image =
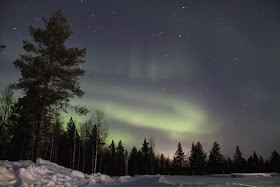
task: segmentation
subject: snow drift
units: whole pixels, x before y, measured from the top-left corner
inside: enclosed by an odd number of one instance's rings
[[[111,177],[100,173],[88,175],[76,170],[69,169],[54,163],[39,158],[35,163],[31,161],[18,161],[14,162],[8,161],[0,161],[0,186],[183,186],[192,186],[193,179],[192,176],[172,176],[150,175],[137,176],[131,177],[132,176]],[[257,178],[237,178],[213,176],[195,176],[195,186],[234,186],[265,185],[280,185],[280,177],[263,177],[263,175]],[[265,174],[265,176],[269,176],[269,174]]]

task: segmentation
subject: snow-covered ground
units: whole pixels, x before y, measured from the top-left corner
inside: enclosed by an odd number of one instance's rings
[[[28,160],[24,161],[11,162],[9,161],[0,161],[0,186],[146,186],[192,186],[193,180],[193,176],[170,176],[152,175],[136,176],[132,177],[128,176],[116,177],[112,177],[101,174],[94,174],[88,175],[76,170],[69,169],[51,162],[39,158],[36,163]],[[267,173],[261,177],[239,178],[236,178],[216,176],[195,176],[194,180],[195,184],[194,186],[280,186],[280,177],[271,177]]]

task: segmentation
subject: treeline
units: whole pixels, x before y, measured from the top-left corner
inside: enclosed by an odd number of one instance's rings
[[[221,147],[216,141],[213,146],[208,155],[199,141],[193,144],[188,158],[179,142],[173,158],[166,157],[163,154],[155,153],[153,141],[144,139],[142,146],[138,148],[134,147],[130,150],[124,148],[122,141],[115,142],[112,140],[109,145],[106,145],[108,130],[103,112],[98,110],[92,114],[90,119],[78,125],[71,117],[67,123],[66,128],[63,128],[63,124],[58,114],[49,113],[45,119],[45,124],[42,136],[42,145],[40,157],[51,161],[63,166],[81,171],[87,173],[94,173],[99,172],[113,176],[128,175],[158,174],[173,175],[192,175],[193,171],[198,175],[218,173],[247,172],[280,172],[280,155],[275,151],[273,151],[270,158],[266,159],[254,152],[247,160],[243,157],[239,146],[236,146],[235,152],[232,158],[223,156],[220,151]],[[38,130],[37,126],[32,120],[32,115],[18,104],[22,98],[19,98],[17,103],[12,91],[9,87],[0,93],[0,130],[1,134],[0,145],[0,159],[15,160],[25,159],[36,160],[35,151]]]

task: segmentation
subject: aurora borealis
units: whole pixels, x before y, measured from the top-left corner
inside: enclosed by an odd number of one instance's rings
[[[215,140],[219,142],[225,155],[232,155],[237,144],[246,157],[254,151],[267,157],[272,150],[280,151],[279,137],[280,127],[280,52],[280,26],[279,22],[280,10],[279,1],[249,1],[231,0],[227,1],[155,0],[48,0],[27,0],[23,1],[3,0],[0,4],[0,43],[8,46],[0,54],[0,90],[20,77],[12,63],[22,51],[22,40],[30,39],[28,29],[31,24],[35,27],[42,26],[42,17],[48,17],[59,8],[66,15],[74,33],[67,43],[69,47],[87,48],[86,61],[82,68],[87,72],[81,81],[85,95],[80,99],[73,100],[74,103],[87,106],[89,110],[100,109],[104,111],[109,129],[108,143],[113,139],[117,142],[120,138],[129,151],[133,145],[139,147],[144,138],[153,138],[156,150],[172,157],[180,140],[185,151],[189,152],[192,142],[200,141],[207,152]],[[88,118],[89,116],[72,116],[78,123]],[[62,114],[66,121],[74,114]]]

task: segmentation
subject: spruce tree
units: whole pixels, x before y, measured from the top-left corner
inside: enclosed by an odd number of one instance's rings
[[[253,168],[254,172],[259,172],[259,168],[260,164],[259,166],[260,162],[259,164],[259,159],[255,151],[253,153]]]
[[[116,155],[118,167],[116,168],[119,168],[118,174],[119,176],[124,175],[125,163],[125,152],[124,148],[122,144],[122,141],[120,140],[116,149]]]
[[[108,173],[112,176],[116,175],[116,151],[114,142],[112,139],[111,145],[109,146],[110,160],[109,158],[110,162],[110,173]]]
[[[200,175],[204,174],[205,170],[206,162],[206,154],[203,150],[203,148],[199,141],[197,143],[195,146],[193,142],[192,144],[191,153],[189,160],[190,160],[190,165],[191,169],[196,173],[194,174],[198,174]]]
[[[69,122],[67,124],[66,136],[68,145],[69,147],[69,155],[68,153],[69,159],[69,167],[73,169],[74,169],[75,165],[76,158],[76,154],[77,148],[76,148],[79,137],[76,126],[72,118],[72,116],[69,120]]]
[[[149,167],[147,166],[151,165],[149,163],[150,158],[149,158],[150,156],[149,155],[150,149],[149,144],[146,140],[146,139],[145,137],[143,144],[142,142],[142,147],[139,151],[139,155],[141,159],[141,170],[142,172],[140,173],[144,174],[148,174],[149,170]]]
[[[75,96],[81,97],[84,93],[80,88],[79,77],[83,75],[85,71],[80,68],[80,65],[84,62],[83,58],[85,57],[86,49],[71,48],[67,49],[65,46],[65,41],[69,38],[72,33],[70,29],[70,25],[59,9],[49,19],[43,18],[45,29],[41,28],[35,28],[30,26],[29,32],[34,42],[27,41],[23,41],[23,47],[26,53],[27,54],[20,55],[20,58],[13,62],[15,66],[21,73],[21,77],[18,82],[13,84],[13,88],[23,90],[25,95],[24,97],[32,97],[34,104],[36,101],[38,108],[35,110],[38,111],[39,120],[36,149],[36,159],[40,156],[42,136],[46,116],[51,106],[56,106],[64,110],[69,107],[74,108],[77,113],[81,114],[88,112],[84,107],[73,106],[68,102]]]
[[[246,162],[246,161],[242,156],[242,154],[240,150],[238,145],[237,145],[235,150],[233,162],[234,166],[235,172],[243,172],[245,168]]]
[[[220,152],[220,145],[215,141],[211,150],[210,149],[210,153],[208,163],[208,168],[210,173],[222,173],[223,171],[222,164],[223,166],[223,160],[224,160],[223,156]]]
[[[133,147],[130,154],[129,159],[129,173],[130,175],[134,175],[137,174],[138,170],[138,152],[135,146],[133,146]]]
[[[280,156],[275,150],[272,152],[272,156],[270,158],[270,170],[273,172],[280,172]]]
[[[185,156],[186,158],[184,151],[183,153],[182,147],[179,141],[177,149],[175,153],[175,164],[176,166],[179,170],[182,169],[185,162]]]

